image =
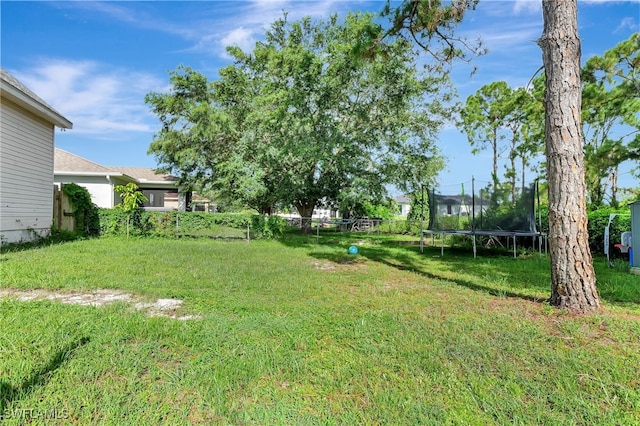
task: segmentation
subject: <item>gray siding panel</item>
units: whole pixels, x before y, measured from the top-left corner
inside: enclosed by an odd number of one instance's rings
[[[0,122],[0,231],[9,243],[12,239],[11,235],[25,235],[24,231],[31,229],[39,233],[47,232],[51,228],[53,203],[53,169],[54,125],[46,122],[11,102],[2,99]]]

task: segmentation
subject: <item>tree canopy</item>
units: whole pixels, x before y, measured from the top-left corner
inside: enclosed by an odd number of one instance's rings
[[[210,82],[199,72],[183,67],[171,72],[171,93],[149,93],[145,99],[162,123],[149,149],[165,170],[177,172],[184,182],[211,188],[221,197],[240,200],[263,213],[277,206],[295,206],[302,217],[309,217],[319,202],[349,207],[349,203],[382,200],[390,183],[404,190],[412,190],[430,181],[443,166],[434,141],[445,116],[452,91],[447,78],[441,74],[429,75],[419,70],[411,44],[399,39],[385,45],[386,54],[366,59],[358,54],[382,29],[370,14],[350,14],[342,22],[336,15],[324,22],[308,18],[289,23],[286,15],[272,24],[263,41],[257,43],[251,53],[235,47],[227,49],[235,63],[222,69],[217,80]]]
[[[591,57],[582,69],[583,86],[582,91],[582,111],[587,189],[591,206],[601,206],[605,201],[605,193],[609,188],[611,196],[610,204],[617,206],[617,177],[618,167],[624,162],[629,160],[638,162],[640,156],[640,33],[635,33],[627,40],[620,43],[600,56]]]
[[[582,83],[582,126],[585,180],[590,209],[597,209],[607,204],[617,208],[617,179],[619,166],[626,161],[639,161],[640,155],[640,82],[638,75],[640,44],[640,35],[635,34],[601,55],[589,58],[581,69]],[[493,155],[492,177],[494,186],[512,190],[512,199],[516,181],[516,160],[520,161],[521,182],[525,181],[524,174],[528,167],[535,170],[536,164],[529,164],[544,148],[544,114],[543,105],[545,78],[544,72],[526,88],[511,89],[504,80],[487,84],[468,97],[460,113],[460,124],[473,148],[474,154],[489,147]],[[499,178],[499,160],[507,160],[504,176],[511,182],[503,183]]]
[[[488,148],[491,150],[493,159],[492,168],[492,194],[497,194],[501,186],[510,194],[511,202],[515,206],[518,189],[517,182],[519,173],[521,186],[524,192],[527,170],[532,166],[530,162],[542,151],[542,141],[540,131],[539,119],[543,119],[540,109],[541,105],[530,92],[523,88],[512,89],[505,81],[497,81],[481,87],[476,93],[469,96],[460,112],[460,126],[466,134],[474,154]],[[499,161],[502,157],[507,161],[504,174],[508,181],[505,185],[501,183],[499,173]]]

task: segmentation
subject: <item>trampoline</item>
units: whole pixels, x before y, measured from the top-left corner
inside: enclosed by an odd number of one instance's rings
[[[476,182],[474,178],[470,182],[471,190],[469,194],[465,192],[465,183],[460,184],[460,191],[456,194],[451,192],[447,194],[431,189],[427,190],[429,211],[429,226],[421,231],[420,248],[423,253],[425,237],[430,236],[434,240],[436,235],[440,235],[441,247],[441,255],[444,255],[444,243],[446,236],[460,235],[471,238],[474,258],[477,257],[477,237],[504,238],[508,241],[512,241],[514,257],[517,257],[517,238],[532,238],[538,242],[538,251],[542,252],[544,234],[539,231],[536,225],[536,220],[541,223],[539,203],[538,185],[537,181],[516,191],[495,190],[490,183],[476,191]]]

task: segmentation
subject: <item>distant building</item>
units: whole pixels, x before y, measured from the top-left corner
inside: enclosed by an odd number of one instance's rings
[[[411,199],[405,195],[401,195],[403,196],[398,196],[394,198],[394,199],[398,205],[400,210],[399,215],[403,217],[407,217],[408,216],[411,209]]]
[[[112,208],[121,202],[120,196],[115,192],[115,186],[133,183],[137,185],[148,200],[143,207],[150,209],[167,210],[179,210],[180,200],[177,178],[166,174],[158,173],[152,168],[110,166],[104,166],[56,147],[55,151],[54,178],[55,184],[75,183],[86,188],[91,196],[93,203],[102,208]]]

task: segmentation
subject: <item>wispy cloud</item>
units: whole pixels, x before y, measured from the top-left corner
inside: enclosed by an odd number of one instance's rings
[[[622,20],[619,26],[612,32],[615,33],[627,30],[636,31],[640,30],[640,25],[636,19],[637,18],[631,17],[627,17],[623,19]]]
[[[124,69],[112,69],[94,61],[78,61],[42,58],[34,66],[16,71],[11,71],[19,80],[74,123],[73,133],[97,136],[104,139],[118,139],[124,132],[152,132],[153,122],[149,109],[144,102],[144,95],[151,91],[166,91],[165,83],[151,75]]]
[[[246,51],[251,50],[258,39],[262,38],[266,29],[286,12],[290,20],[295,20],[304,16],[325,17],[332,13],[340,13],[353,9],[355,1],[326,0],[306,2],[301,2],[294,0],[255,0],[230,3],[225,14],[220,15],[220,8],[215,8],[215,15],[203,13],[201,7],[193,8],[193,15],[189,16],[190,9],[187,2],[181,12],[189,17],[180,21],[190,24],[179,24],[160,18],[160,14],[155,11],[153,2],[136,2],[135,9],[124,2],[66,2],[63,7],[100,15],[135,27],[177,35],[181,37],[188,44],[181,51],[195,53],[202,53],[226,58],[226,47],[236,45]],[[379,4],[360,1],[364,5]],[[382,2],[378,7],[382,9]]]
[[[225,17],[212,17],[202,20],[197,26],[197,39],[189,50],[214,53],[221,57],[226,57],[226,47],[234,45],[239,47],[244,51],[251,51],[256,41],[262,39],[265,32],[273,22],[282,17],[286,12],[288,20],[296,20],[308,15],[315,18],[326,17],[332,13],[343,13],[353,8],[353,2],[329,0],[306,2],[300,2],[293,0],[255,0],[250,2],[238,2],[234,7],[234,17],[231,21]]]
[[[513,10],[516,14],[527,13],[538,13],[541,9],[541,1],[537,0],[515,0],[514,3]]]
[[[243,27],[239,27],[231,31],[225,36],[221,40],[222,46],[236,46],[240,47],[244,51],[250,51],[255,44],[256,40],[252,31]]]
[[[541,36],[543,24],[541,14],[533,9],[515,11],[515,5],[508,4],[505,8],[505,2],[499,1],[484,2],[483,19],[475,19],[464,22],[460,28],[462,36],[470,40],[481,39],[484,46],[487,50],[486,54],[473,60],[473,65],[477,67],[478,72],[470,77],[467,69],[455,68],[453,77],[461,98],[464,99],[483,85],[496,81],[505,81],[512,87],[521,87],[526,85],[536,71],[542,64],[542,58],[540,49],[536,42]]]
[[[197,32],[192,26],[177,25],[161,17],[153,8],[153,2],[137,2],[135,8],[128,6],[128,2],[96,1],[70,1],[55,4],[68,9],[78,10],[108,18],[140,28],[163,32],[189,38],[197,37]]]
[[[462,36],[470,40],[481,39],[483,45],[488,51],[487,55],[483,57],[493,60],[500,57],[504,57],[512,60],[514,55],[526,55],[530,52],[539,52],[536,42],[540,37],[542,32],[542,19],[494,19],[487,21],[476,21],[471,24],[463,26]],[[495,24],[500,21],[500,25]]]

